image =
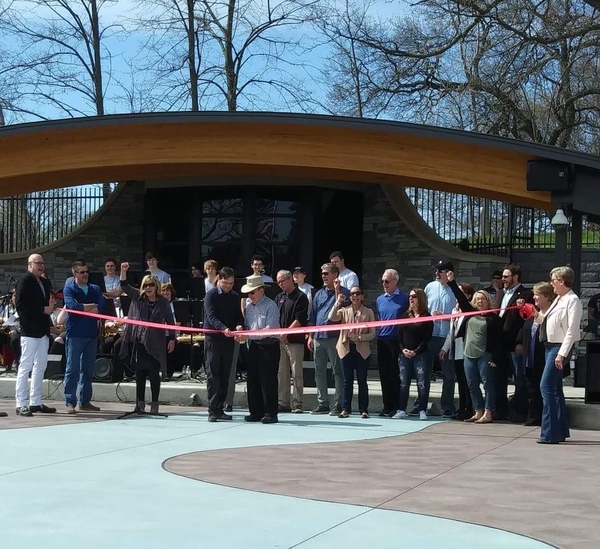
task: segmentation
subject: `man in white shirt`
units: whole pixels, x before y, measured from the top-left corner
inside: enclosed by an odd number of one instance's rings
[[[150,274],[158,279],[161,284],[171,283],[171,275],[158,268],[158,264],[159,260],[157,256],[152,252],[148,252],[145,257],[146,263],[148,267]]]
[[[264,274],[264,258],[260,255],[254,255],[251,260],[251,266],[254,276],[262,276],[264,282],[273,282],[273,278],[268,275]]]
[[[358,277],[356,273],[346,267],[344,257],[341,251],[335,251],[330,254],[330,260],[339,270],[338,278],[340,281],[341,286],[349,289],[355,286],[360,286]]]
[[[315,287],[305,281],[306,277],[306,270],[301,266],[296,266],[293,271],[293,279],[294,283],[298,286],[298,289],[306,295],[309,301],[309,306],[312,301],[312,297],[314,288]]]

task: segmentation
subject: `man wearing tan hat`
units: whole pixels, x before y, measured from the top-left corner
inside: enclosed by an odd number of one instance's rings
[[[250,413],[244,420],[251,422],[274,423],[278,422],[278,374],[280,355],[279,337],[254,335],[247,338],[242,336],[235,339],[241,343],[248,342],[247,381],[248,404]],[[241,289],[241,294],[248,294],[249,302],[246,306],[245,317],[245,329],[250,330],[276,329],[280,327],[279,318],[279,311],[276,303],[265,295],[265,283],[262,275],[252,275],[246,278],[246,283]]]

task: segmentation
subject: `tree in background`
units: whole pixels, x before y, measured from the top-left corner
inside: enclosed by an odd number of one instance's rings
[[[314,0],[145,0],[139,2],[141,29],[151,33],[138,54],[138,69],[153,73],[148,92],[154,96],[157,107],[169,110],[222,110],[235,111],[240,108],[248,110],[273,110],[273,104],[292,111],[307,104],[309,95],[291,69],[299,66],[298,58],[302,45],[301,28]]]

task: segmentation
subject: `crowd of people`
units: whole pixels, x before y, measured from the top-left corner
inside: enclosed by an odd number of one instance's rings
[[[399,286],[399,273],[387,268],[380,277],[382,290],[373,309],[366,306],[357,274],[346,266],[343,253],[335,250],[321,267],[321,286],[317,289],[306,282],[306,270],[301,267],[277,271],[275,282],[264,273],[264,259],[259,256],[252,257],[251,271],[239,293],[234,290],[235,272],[227,266],[221,268],[212,260],[192,265],[192,277],[204,278],[203,325],[205,329],[203,360],[207,378],[208,421],[230,420],[237,363],[241,359],[247,372],[248,422],[277,423],[279,413],[304,413],[304,356],[307,348],[314,356],[317,405],[310,413],[348,418],[355,411],[364,419],[370,418],[367,373],[370,354],[376,349],[383,404],[378,416],[399,419],[415,416],[427,421],[432,373],[436,364],[442,376],[441,416],[478,424],[502,420],[541,426],[540,443],[560,443],[570,436],[561,376],[580,337],[581,302],[573,292],[574,273],[568,266],[552,269],[549,282],[540,282],[531,289],[522,286],[520,267],[511,264],[493,273],[490,287],[476,291],[469,283],[456,281],[453,262],[441,259],[434,267],[435,278],[423,288],[413,287],[406,293]],[[66,413],[100,410],[92,401],[92,373],[98,347],[98,319],[73,312],[103,313],[121,308],[120,299],[129,298],[127,318],[166,325],[165,329],[126,323],[122,334],[113,342],[115,358],[127,359],[136,377],[136,413],[145,413],[146,380],[150,380],[151,396],[150,414],[158,413],[161,382],[174,373],[168,359],[175,353],[177,329],[173,305],[175,290],[167,273],[159,269],[156,254],[146,255],[148,270],[137,289],[127,279],[129,263],[122,262],[118,276],[116,260],[106,260],[105,289],[89,282],[89,269],[82,260],[72,263],[72,276],[65,282],[63,319],[57,319],[56,295],[44,274],[45,262],[39,254],[30,255],[26,274],[18,282],[11,302],[19,324],[20,350],[16,388],[16,413],[23,416],[57,411],[42,402],[42,385],[49,349],[58,339],[65,352],[64,389]],[[376,320],[407,319],[405,323],[371,327],[364,324]],[[328,364],[333,372],[334,394],[330,401],[327,376]],[[414,378],[418,396],[409,407],[410,386]],[[528,320],[521,313],[526,303],[536,310]],[[354,378],[358,385],[357,406],[353,407]],[[509,400],[508,378],[514,381],[514,393]],[[264,329],[280,329],[278,334],[263,334]],[[279,294],[266,290],[276,283]],[[455,407],[455,389],[458,384],[458,403]],[[26,386],[31,373],[31,390]]]

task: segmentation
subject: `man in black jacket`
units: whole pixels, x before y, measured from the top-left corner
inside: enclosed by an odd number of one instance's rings
[[[502,280],[504,288],[502,298],[499,303],[501,310],[499,314],[502,320],[503,327],[502,338],[503,357],[496,370],[496,419],[508,419],[508,403],[507,390],[508,378],[512,372],[514,378],[515,388],[513,399],[514,414],[512,418],[516,423],[525,421],[527,414],[527,381],[523,364],[522,357],[515,352],[518,334],[523,326],[524,321],[521,317],[518,309],[509,309],[512,307],[519,306],[525,303],[533,303],[533,292],[521,284],[521,269],[518,265],[510,264],[503,269]]]
[[[305,344],[305,334],[291,334],[280,336],[280,356],[278,376],[278,390],[279,412],[286,412],[303,413],[303,363]],[[277,283],[282,291],[275,300],[280,312],[280,324],[282,328],[292,328],[306,326],[308,322],[308,297],[298,289],[293,280],[292,271],[282,270],[277,273]],[[294,382],[293,403],[293,410],[290,405],[290,369]]]
[[[54,413],[57,409],[49,407],[42,403],[42,397],[43,379],[47,364],[50,328],[52,324],[50,316],[54,308],[54,299],[51,295],[51,282],[44,277],[45,264],[42,256],[38,254],[32,254],[28,260],[28,273],[19,280],[16,286],[16,308],[19,316],[21,329],[21,358],[16,381],[16,413],[22,416],[31,417],[33,412]],[[31,372],[31,389],[28,400],[28,379]]]
[[[223,266],[218,275],[217,286],[207,292],[204,301],[204,319],[203,328],[221,330],[220,334],[206,333],[205,338],[205,366],[207,375],[208,421],[213,422],[220,420],[231,420],[232,416],[225,413],[223,407],[227,396],[230,370],[232,366],[234,347],[233,331],[243,329],[243,318],[240,305],[240,296],[233,289],[235,279],[233,269]]]

